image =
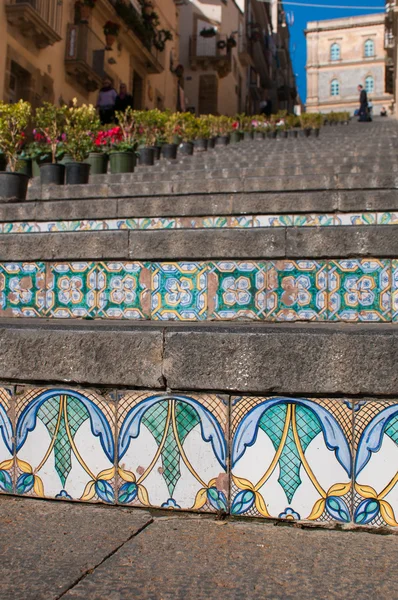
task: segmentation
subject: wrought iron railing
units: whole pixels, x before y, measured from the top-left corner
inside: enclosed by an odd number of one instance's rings
[[[91,30],[87,24],[82,23],[68,26],[66,50],[65,59],[66,63],[71,62],[81,62],[92,70],[99,78],[103,78],[105,74],[104,68],[105,48],[104,42]]]
[[[6,0],[6,5],[24,7],[22,5],[31,6],[40,16],[57,34],[61,35],[62,19],[62,3],[58,0]]]

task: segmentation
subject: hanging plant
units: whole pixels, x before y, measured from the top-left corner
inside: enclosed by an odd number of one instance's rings
[[[76,9],[78,9],[80,18],[81,23],[87,23],[91,13],[91,11],[96,5],[97,0],[78,0],[75,4]]]
[[[217,30],[213,27],[209,27],[211,28],[203,28],[200,32],[200,36],[207,38],[215,37],[217,33]]]
[[[217,42],[217,48],[221,50],[225,49],[227,47],[227,43],[225,41],[221,40]]]
[[[120,25],[117,23],[111,21],[107,21],[105,24],[103,29],[106,40],[106,48],[107,50],[111,50],[116,38],[118,35],[120,29]]]
[[[235,48],[237,45],[236,39],[232,36],[230,36],[227,40],[227,47],[230,49]]]
[[[165,47],[167,41],[169,41],[173,40],[173,36],[171,32],[168,30],[163,29],[158,31],[154,39],[153,44],[156,49],[161,52],[164,51]]]

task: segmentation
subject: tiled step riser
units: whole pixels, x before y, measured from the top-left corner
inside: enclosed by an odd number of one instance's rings
[[[1,491],[31,497],[101,502],[111,505],[182,509],[213,513],[217,511],[240,516],[306,520],[322,523],[353,523],[372,526],[397,526],[395,515],[398,507],[393,491],[395,484],[394,473],[386,473],[386,486],[381,484],[377,475],[378,456],[373,453],[382,446],[382,461],[393,462],[398,421],[398,403],[397,399],[360,401],[347,398],[307,398],[303,397],[222,395],[214,393],[160,393],[154,390],[142,391],[107,389],[93,390],[82,387],[3,385],[0,389],[0,407],[4,432],[0,445]],[[372,435],[373,446],[369,450],[368,437],[377,423],[382,423]]]
[[[297,321],[328,322],[383,322],[398,323],[398,260],[381,259],[359,260],[348,260],[223,261],[159,263],[142,262],[16,263],[0,263],[1,299],[0,317],[19,317],[81,319],[177,321],[225,321],[290,322]]]
[[[262,214],[290,214],[293,210],[297,213],[325,213],[358,211],[362,213],[366,211],[389,211],[393,212],[398,210],[398,189],[366,191],[360,190],[293,192],[264,192],[221,194],[135,197],[127,198],[111,198],[32,201],[22,203],[0,204],[0,221],[31,221],[83,219],[133,218],[158,217],[227,215]]]
[[[116,231],[20,234],[0,235],[0,262],[22,261],[33,261],[126,260],[155,261],[204,260],[307,259],[340,258],[398,258],[398,225],[368,225],[363,226],[295,227],[276,227],[245,229],[210,229],[134,231],[120,230]]]

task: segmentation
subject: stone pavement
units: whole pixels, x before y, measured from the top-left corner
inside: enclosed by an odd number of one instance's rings
[[[382,598],[386,600],[397,597],[398,576],[396,568],[398,537],[355,531],[309,530],[248,520],[237,521],[219,520],[202,515],[154,515],[142,510],[101,506],[40,501],[2,496],[0,500],[0,582],[0,600],[56,600],[60,598],[89,600],[198,600],[206,598],[238,599],[354,600]]]

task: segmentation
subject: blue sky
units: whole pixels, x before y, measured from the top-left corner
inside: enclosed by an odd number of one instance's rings
[[[329,19],[378,12],[374,10],[363,10],[330,8],[321,8],[293,6],[284,3],[284,8],[287,13],[293,12],[294,16],[294,25],[290,26],[291,46],[291,50],[294,68],[297,78],[297,83],[302,101],[305,102],[306,98],[306,74],[305,70],[306,58],[306,48],[305,37],[303,32],[308,21]],[[384,12],[385,3],[384,0],[294,0],[297,2],[332,5],[357,6],[380,6],[380,12]]]

